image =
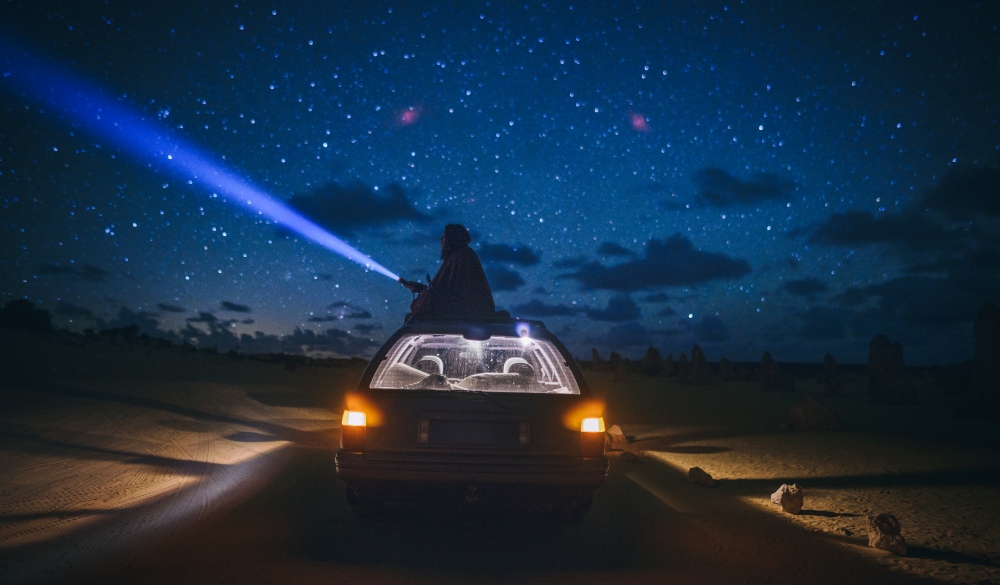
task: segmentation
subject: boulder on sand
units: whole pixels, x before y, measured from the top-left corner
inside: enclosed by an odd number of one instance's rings
[[[693,467],[689,469],[688,477],[688,481],[693,483],[710,487],[714,487],[718,485],[718,481],[713,478],[710,474],[698,467]]]
[[[793,514],[797,514],[802,510],[803,504],[803,490],[796,484],[783,484],[778,490],[771,495],[771,501],[775,504],[781,507],[783,511]]]
[[[790,407],[788,418],[782,428],[801,430],[842,430],[842,426],[836,415],[829,409],[813,398],[809,397],[804,400],[794,404]]]
[[[621,428],[617,425],[612,425],[606,432],[606,445],[608,450],[615,451],[627,450],[629,443]]]
[[[901,527],[897,518],[891,514],[879,514],[866,516],[866,525],[868,532],[868,547],[889,551],[905,557],[907,553],[905,538],[901,535]]]

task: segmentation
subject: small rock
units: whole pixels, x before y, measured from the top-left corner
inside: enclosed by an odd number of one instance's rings
[[[796,484],[783,484],[778,490],[771,495],[771,501],[775,504],[781,507],[783,511],[793,514],[797,514],[802,510],[803,504],[803,490]]]
[[[694,467],[689,469],[688,480],[690,482],[709,487],[715,487],[719,483],[710,474],[698,467]]]
[[[628,446],[628,441],[621,428],[617,425],[612,425],[606,432],[607,439],[606,443],[608,450],[617,451],[626,450]]]
[[[842,430],[842,426],[836,415],[829,409],[811,397],[810,397],[791,406],[787,420],[782,427],[786,429],[807,430]]]
[[[845,536],[849,537],[853,535],[852,531],[846,528],[841,528],[837,530],[839,532]]]
[[[620,456],[620,460],[629,463],[633,463],[638,461],[638,457],[636,454],[629,451],[623,451]]]
[[[866,525],[868,532],[868,546],[874,548],[888,551],[903,556],[907,555],[905,538],[901,535],[901,527],[897,518],[891,514],[877,514],[866,516]]]

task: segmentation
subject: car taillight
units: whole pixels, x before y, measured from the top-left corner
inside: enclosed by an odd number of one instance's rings
[[[581,423],[581,454],[585,457],[598,457],[603,455],[605,451],[605,428],[603,417],[593,417],[589,418],[584,418]]]
[[[345,450],[354,451],[363,451],[365,444],[365,433],[367,420],[366,413],[359,411],[344,410],[341,427],[341,448]]]
[[[586,433],[605,433],[605,427],[603,417],[595,417],[591,418],[586,418],[581,421],[581,432]]]

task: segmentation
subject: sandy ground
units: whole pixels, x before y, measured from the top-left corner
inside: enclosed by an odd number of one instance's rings
[[[699,582],[758,583],[839,582],[1000,583],[1000,483],[997,421],[963,419],[949,415],[959,405],[918,379],[920,404],[871,406],[864,397],[863,380],[854,380],[840,397],[827,401],[846,426],[846,431],[781,431],[790,404],[821,391],[807,380],[793,393],[766,393],[749,384],[694,386],[639,375],[617,382],[606,372],[586,372],[593,388],[607,402],[607,424],[619,424],[635,439],[628,449],[640,457],[630,464],[613,453],[612,474],[583,523],[560,527],[526,512],[488,512],[470,518],[462,512],[403,507],[388,518],[365,522],[352,517],[332,470],[331,449],[336,440],[339,396],[359,375],[358,363],[338,368],[286,368],[220,356],[124,346],[55,344],[28,336],[6,336],[0,376],[0,581],[7,583],[60,581],[139,583],[210,582],[257,583],[354,581],[393,582],[506,582],[512,575],[524,582]],[[910,551],[906,558],[866,547],[865,514],[891,512],[899,518]],[[768,499],[778,485],[795,482],[805,489],[805,508],[799,516],[782,513]],[[687,469],[700,466],[722,482],[714,489],[685,482]]]

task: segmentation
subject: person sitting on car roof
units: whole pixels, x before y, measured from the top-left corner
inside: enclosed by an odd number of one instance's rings
[[[399,279],[402,284],[418,295],[413,301],[405,321],[441,318],[483,319],[495,316],[495,304],[489,284],[477,254],[468,245],[472,238],[465,226],[448,223],[440,240],[442,265],[428,285]]]

